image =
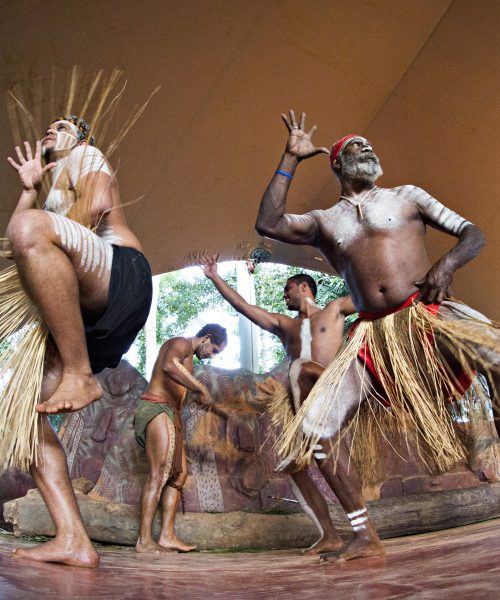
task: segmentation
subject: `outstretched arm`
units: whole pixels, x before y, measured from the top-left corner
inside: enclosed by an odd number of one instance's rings
[[[305,126],[305,113],[301,113],[300,124],[297,124],[294,112],[290,109],[290,120],[283,114],[281,115],[289,132],[289,136],[285,152],[274,175],[264,193],[260,206],[256,224],[256,231],[261,235],[292,244],[314,244],[318,227],[315,220],[310,214],[302,215],[285,214],[286,199],[292,178],[298,163],[302,160],[323,153],[329,154],[329,149],[322,147],[318,148],[313,145],[311,139],[316,127],[315,125],[307,134],[304,130]]]
[[[249,304],[242,296],[227,284],[217,272],[217,256],[209,256],[205,255],[200,258],[200,265],[206,277],[211,280],[216,288],[223,297],[236,311],[245,316],[258,326],[267,331],[277,335],[280,326],[280,319],[282,316],[275,313],[271,313],[257,306]]]
[[[479,228],[445,206],[422,190],[416,187],[417,197],[417,205],[425,223],[439,230],[458,238],[457,244],[448,252],[435,262],[424,278],[414,283],[421,291],[421,297],[425,302],[434,303],[440,303],[446,298],[452,296],[451,285],[455,271],[466,264],[478,255],[485,243],[485,236]]]

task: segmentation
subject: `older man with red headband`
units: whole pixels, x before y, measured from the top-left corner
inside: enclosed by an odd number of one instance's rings
[[[282,115],[289,132],[286,150],[261,202],[256,228],[261,235],[293,244],[306,244],[318,247],[338,273],[345,279],[360,319],[350,336],[349,341],[326,371],[299,412],[291,429],[283,438],[282,452],[286,454],[294,435],[302,427],[305,433],[301,457],[305,464],[311,459],[316,445],[334,448],[342,427],[356,415],[361,416],[365,407],[370,419],[378,414],[382,429],[386,419],[412,439],[417,436],[425,458],[435,467],[446,469],[464,457],[463,447],[455,435],[446,407],[449,400],[460,398],[477,370],[487,375],[494,391],[500,383],[500,334],[498,326],[465,305],[448,300],[454,272],[477,255],[484,244],[484,236],[477,227],[446,207],[422,189],[409,185],[388,189],[376,187],[375,182],[383,173],[369,140],[359,135],[346,135],[329,149],[315,146],[310,139],[316,128],[306,133],[304,112],[298,124],[291,110],[289,117]],[[287,214],[285,210],[287,193],[299,162],[321,153],[329,154],[333,171],[341,186],[340,198],[329,208],[300,215]],[[426,253],[425,236],[427,224],[458,239],[456,245],[433,264]],[[372,555],[379,551],[368,534],[364,545],[349,545],[338,553],[322,557],[347,559]],[[335,453],[330,452],[320,467],[331,485],[333,479],[327,475],[335,470]],[[360,508],[354,515],[355,529],[366,528],[366,512]],[[375,398],[375,406],[364,401]]]

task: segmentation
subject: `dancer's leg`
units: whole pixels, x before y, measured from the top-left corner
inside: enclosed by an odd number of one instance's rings
[[[36,484],[48,508],[56,527],[56,535],[54,539],[44,544],[30,548],[20,548],[15,551],[16,556],[33,560],[64,563],[72,566],[97,567],[99,563],[99,558],[85,530],[74,492],[70,480],[65,455],[58,438],[51,426],[46,415],[39,415],[39,434],[38,463],[32,465],[30,470]],[[45,374],[42,392],[42,397],[50,395],[60,382],[61,372],[59,368],[52,368]]]
[[[54,394],[37,408],[40,412],[56,412],[76,410],[101,397],[102,389],[92,374],[86,347],[82,312],[96,317],[104,311],[107,303],[111,264],[109,247],[89,231],[69,219],[38,210],[25,210],[12,217],[7,233],[12,245],[13,255],[25,289],[39,309],[51,333],[62,360],[63,369],[61,382]]]
[[[472,345],[474,350],[482,360],[491,366],[487,373],[484,369],[484,364],[479,363],[471,365],[484,375],[490,388],[490,395],[495,407],[494,419],[496,434],[485,424],[483,430],[477,428],[473,430],[474,435],[470,449],[470,466],[480,477],[494,483],[498,478],[498,451],[500,428],[499,406],[495,404],[495,398],[497,403],[500,396],[500,330],[484,327],[482,331],[489,341],[488,346]],[[491,323],[484,315],[465,305],[446,300],[440,309],[439,314],[444,320],[451,321],[460,320],[473,330],[477,330],[478,322]],[[438,335],[436,337],[439,350],[449,365],[458,371],[459,366],[452,347]]]
[[[163,489],[161,501],[162,503],[162,521],[159,545],[168,549],[186,552],[196,549],[196,545],[189,545],[179,540],[175,534],[175,520],[178,506],[181,496],[181,492],[177,489],[168,484]],[[187,463],[185,451],[183,447],[182,458],[182,471],[175,479],[172,483],[180,488],[184,485],[187,478]]]
[[[321,534],[319,540],[303,553],[307,554],[318,554],[338,550],[343,544],[342,540],[336,531],[331,520],[326,500],[305,469],[291,474],[293,491],[303,510],[314,522]],[[289,374],[295,412],[297,411],[307,397],[315,383],[325,369],[316,362],[297,359],[290,366]]]
[[[341,551],[323,554],[321,560],[344,560],[383,555],[384,550],[376,531],[367,513],[356,468],[350,457],[349,450],[344,442],[337,443],[342,428],[355,413],[361,403],[366,399],[372,384],[367,374],[358,363],[354,362],[346,373],[338,390],[332,390],[330,412],[319,426],[318,432],[321,436],[314,452],[314,457],[323,475],[349,517],[355,536],[354,540],[346,545]],[[317,405],[313,405],[305,422],[307,429],[315,431],[315,411],[319,409]]]
[[[170,430],[171,419],[166,414],[162,413],[153,418],[147,426],[146,431],[146,441],[145,448],[149,469],[148,475],[142,492],[140,505],[141,509],[140,516],[139,538],[136,544],[136,551],[142,553],[164,554],[172,551],[161,546],[152,539],[152,527],[153,521],[163,488],[168,478],[170,469],[168,464],[169,460],[170,437],[173,426]]]
[[[291,474],[292,482],[292,489],[296,498],[304,511],[313,521],[320,532],[321,536],[310,548],[304,551],[304,554],[320,554],[324,552],[332,552],[341,548],[343,544],[342,540],[336,531],[331,520],[326,500],[306,470],[302,470],[295,473]]]

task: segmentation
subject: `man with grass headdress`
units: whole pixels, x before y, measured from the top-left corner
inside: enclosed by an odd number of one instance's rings
[[[290,117],[282,116],[289,132],[286,150],[261,202],[256,228],[260,234],[289,243],[317,246],[346,282],[360,318],[347,344],[328,368],[302,407],[291,430],[284,436],[282,451],[286,452],[294,433],[302,426],[305,432],[301,460],[309,461],[316,443],[334,445],[344,425],[363,412],[368,397],[378,400],[376,407],[370,406],[372,418],[379,410],[382,428],[384,417],[411,436],[417,436],[437,467],[445,470],[463,458],[463,449],[454,432],[446,407],[449,400],[460,398],[476,372],[485,372],[496,394],[500,380],[500,332],[498,326],[465,305],[448,300],[454,272],[477,255],[484,244],[484,236],[479,228],[452,211],[417,186],[406,185],[390,189],[379,188],[374,184],[383,171],[369,141],[358,135],[349,135],[336,142],[331,149],[315,147],[311,140],[315,127],[307,134],[305,130],[305,113],[298,122],[291,110]],[[333,171],[341,185],[341,194],[337,203],[327,210],[315,210],[303,215],[285,214],[287,192],[299,162],[321,153],[329,154]],[[432,265],[424,245],[426,225],[458,238],[457,245]],[[362,548],[348,549],[327,558],[353,558],[365,555]],[[335,469],[335,456],[331,451],[325,459]],[[365,526],[360,516],[358,527]]]
[[[17,160],[7,159],[18,174],[22,185],[21,197],[8,225],[7,235],[22,287],[41,317],[48,335],[40,394],[35,400],[40,422],[33,419],[22,429],[16,421],[15,402],[10,402],[11,409],[3,413],[0,422],[2,459],[4,463],[22,467],[31,462],[30,470],[56,524],[56,538],[40,547],[16,550],[18,556],[37,560],[59,562],[77,566],[97,566],[98,558],[85,531],[70,482],[63,451],[46,415],[78,410],[101,397],[102,389],[94,375],[107,367],[116,367],[146,320],[151,302],[151,272],[140,243],[127,225],[121,208],[117,181],[109,164],[100,150],[95,148],[88,123],[77,117],[69,115],[55,120],[48,128],[42,140],[36,142],[34,154],[29,142],[24,142],[24,151],[16,147]],[[42,211],[36,208],[43,177],[47,171],[51,178],[51,185]],[[21,448],[15,434],[16,426],[22,437],[41,441],[30,446],[37,451],[36,458]],[[4,395],[16,400],[16,391],[8,388]]]

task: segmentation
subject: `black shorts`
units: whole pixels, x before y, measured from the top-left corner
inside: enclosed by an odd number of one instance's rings
[[[147,319],[152,299],[152,277],[149,263],[143,254],[132,248],[113,245],[113,256],[107,307],[103,315],[92,325],[84,322],[87,346],[92,372],[97,373],[108,367],[112,368],[117,367],[123,355],[127,352]]]

